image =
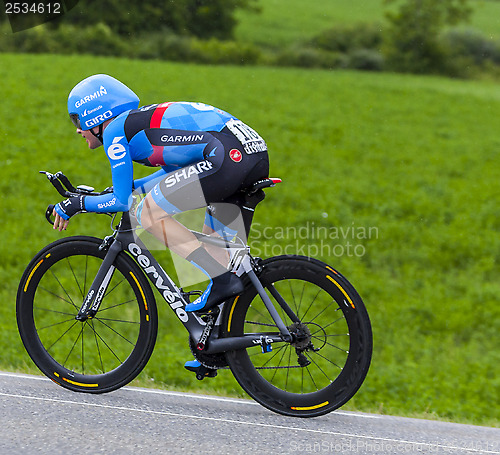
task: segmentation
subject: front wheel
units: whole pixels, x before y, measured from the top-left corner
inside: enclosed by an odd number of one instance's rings
[[[302,417],[313,417],[331,412],[346,403],[357,391],[365,379],[370,363],[372,351],[372,335],[370,321],[361,297],[344,277],[333,269],[320,261],[298,256],[280,256],[263,261],[259,278],[293,337],[292,342],[266,344],[266,335],[277,334],[277,327],[253,286],[249,285],[246,291],[225,308],[224,319],[225,336],[261,335],[258,346],[226,353],[226,357],[234,376],[245,391],[260,404],[280,414]],[[297,318],[291,319],[278,302],[281,297],[288,305]]]
[[[157,332],[157,312],[153,294],[142,272],[129,256],[124,253],[118,255],[114,264],[115,268],[98,312],[94,318],[80,321],[75,318],[105,255],[98,247],[103,241],[95,238],[79,236],[60,240],[43,249],[29,264],[21,280],[17,297],[17,319],[20,336],[29,355],[40,370],[52,380],[64,387],[74,391],[93,393],[109,392],[126,384],[136,377],[145,366],[153,350]]]

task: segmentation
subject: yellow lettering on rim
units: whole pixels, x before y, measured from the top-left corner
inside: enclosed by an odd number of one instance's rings
[[[148,311],[148,308],[145,296],[143,291],[137,279],[133,273],[131,272],[129,272],[132,277],[137,285],[140,291],[143,298],[144,304],[146,311]]]
[[[234,301],[230,313],[228,323],[228,329],[227,327],[228,332],[230,332],[232,320],[233,313],[235,309],[237,301],[238,301],[239,297],[240,296],[237,296]]]
[[[33,275],[38,268],[44,260],[45,259],[41,259],[33,269],[29,275],[24,288],[24,292],[27,292],[27,289],[31,279]]]
[[[89,384],[81,383],[70,380],[63,377],[62,380],[74,385],[85,387],[97,387],[100,385],[98,384]]]
[[[320,408],[325,406],[329,404],[329,401],[326,401],[322,403],[317,405],[306,407],[291,407],[292,410],[311,410]]]
[[[355,309],[355,305],[353,303],[351,299],[345,291],[337,282],[337,281],[330,276],[328,275],[325,276],[336,285],[341,291],[347,299],[352,307],[354,309]]]

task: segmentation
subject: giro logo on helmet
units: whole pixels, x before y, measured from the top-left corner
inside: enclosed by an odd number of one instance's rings
[[[86,127],[89,128],[96,126],[113,116],[113,114],[111,110],[109,110],[93,118],[86,121],[85,122]]]
[[[114,137],[112,144],[108,147],[107,152],[108,155],[110,159],[114,160],[118,160],[123,158],[126,154],[126,150],[124,146],[123,145],[118,143],[123,137],[124,136]]]
[[[78,99],[75,103],[75,107],[78,108],[84,104],[104,95],[108,94],[107,93],[106,89],[101,84],[100,88],[93,93],[84,97],[79,100]]]

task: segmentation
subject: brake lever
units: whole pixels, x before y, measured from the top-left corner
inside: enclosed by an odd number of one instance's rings
[[[52,226],[54,225],[54,221],[52,221],[50,217],[52,216],[53,212],[55,206],[52,204],[50,204],[47,209],[45,213],[45,216],[47,220]]]

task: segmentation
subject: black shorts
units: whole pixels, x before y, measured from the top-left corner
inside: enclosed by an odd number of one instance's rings
[[[166,178],[156,185],[151,192],[152,197],[157,205],[170,215],[204,207],[208,207],[205,223],[210,227],[222,235],[234,234],[237,229],[228,228],[229,221],[235,218],[242,199],[238,194],[243,190],[259,180],[267,178],[269,174],[269,162],[267,149],[261,150],[266,147],[249,149],[226,127],[220,132],[210,132],[214,137],[214,144],[220,144],[215,150],[208,146],[203,160],[179,169],[168,174]]]

